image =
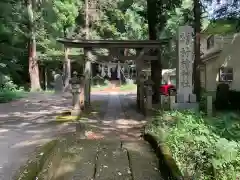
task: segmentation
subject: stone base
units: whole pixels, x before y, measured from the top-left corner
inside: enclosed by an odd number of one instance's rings
[[[199,110],[199,103],[175,103],[173,104],[172,105],[172,110],[192,110],[198,112]]]
[[[81,114],[82,110],[80,109],[72,109],[71,112],[71,116],[79,116]]]

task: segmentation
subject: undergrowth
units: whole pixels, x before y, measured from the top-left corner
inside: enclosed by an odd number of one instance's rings
[[[4,103],[24,97],[26,94],[26,92],[22,89],[24,88],[20,88],[12,82],[10,78],[6,77],[3,77],[6,79],[1,79],[0,88],[0,103]]]
[[[202,180],[208,180],[212,179],[223,180],[233,180],[240,177],[240,118],[238,115],[229,113],[222,114],[215,118],[205,118],[200,114],[196,114],[192,112],[179,112],[162,112],[156,115],[148,126],[147,131],[154,135],[160,142],[164,141],[170,149],[173,157],[182,173],[186,177],[190,177],[191,179]]]

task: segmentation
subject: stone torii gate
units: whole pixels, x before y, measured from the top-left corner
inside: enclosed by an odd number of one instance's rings
[[[105,56],[96,56],[97,61],[104,61],[108,62],[110,61],[118,63],[122,63],[127,60],[136,60],[137,80],[137,105],[141,110],[144,102],[144,91],[143,93],[144,83],[143,85],[144,80],[139,80],[140,76],[143,76],[144,63],[148,61],[156,61],[160,60],[160,55],[159,50],[161,46],[168,43],[170,39],[164,39],[160,41],[158,40],[86,40],[66,39],[60,38],[56,40],[63,44],[64,44],[65,48],[83,48],[84,53],[85,65],[84,75],[85,75],[84,101],[84,105],[90,105],[91,79],[91,60],[88,58],[92,51],[96,49],[108,49],[109,54]],[[136,49],[136,55],[130,56],[122,55],[121,52],[122,49]],[[154,56],[149,55],[150,51],[159,52]],[[147,76],[145,80],[149,78],[147,78]]]

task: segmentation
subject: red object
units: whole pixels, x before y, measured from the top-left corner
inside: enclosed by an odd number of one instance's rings
[[[166,85],[162,85],[160,88],[160,93],[164,95],[169,95],[170,89],[176,90],[175,86],[171,84],[164,84]]]

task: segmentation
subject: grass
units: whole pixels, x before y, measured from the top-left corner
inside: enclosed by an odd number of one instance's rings
[[[155,136],[160,142],[164,142],[169,148],[174,159],[183,175],[193,179],[204,180],[208,180],[212,179],[223,180],[237,179],[240,175],[240,116],[236,114],[230,113],[220,114],[216,117],[210,118],[203,117],[202,115],[187,111],[183,112],[160,112],[156,114],[145,130]]]
[[[22,90],[16,90],[12,91],[8,90],[0,90],[0,103],[4,103],[8,102],[22,98],[26,96],[26,92],[25,92]]]

